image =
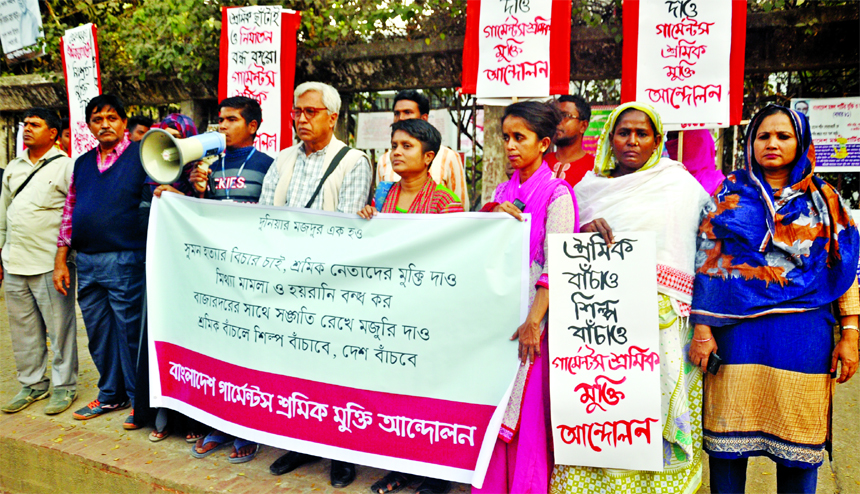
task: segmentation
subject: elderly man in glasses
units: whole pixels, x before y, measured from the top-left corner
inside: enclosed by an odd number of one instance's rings
[[[329,85],[317,82],[307,82],[301,84],[295,89],[293,119],[300,143],[282,151],[266,175],[259,204],[279,206],[300,207],[355,214],[366,204],[372,178],[372,173],[369,160],[363,152],[349,148],[346,144],[334,137],[334,130],[341,103],[340,97],[336,89]]]
[[[372,178],[371,166],[368,158],[363,152],[353,149],[334,137],[334,130],[341,103],[340,97],[336,89],[329,85],[317,82],[305,82],[295,89],[293,119],[300,143],[282,151],[279,155],[275,164],[271,166],[264,180],[260,204],[268,205],[309,208],[355,214],[366,205]],[[318,461],[319,457],[297,452],[289,452],[276,460],[269,468],[273,475],[285,474],[305,464]],[[332,487],[346,487],[355,480],[355,465],[332,459],[330,477]]]

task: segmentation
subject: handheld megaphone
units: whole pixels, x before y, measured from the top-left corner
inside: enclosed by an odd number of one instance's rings
[[[222,133],[210,132],[182,139],[175,138],[169,133],[162,129],[150,129],[141,140],[139,152],[141,162],[146,173],[154,181],[161,184],[171,184],[177,181],[181,175],[183,167],[187,164],[205,157],[219,154],[226,149],[226,138]]]

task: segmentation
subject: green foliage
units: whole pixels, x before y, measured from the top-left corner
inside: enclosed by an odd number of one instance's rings
[[[100,57],[104,76],[135,76],[143,80],[149,77],[175,77],[184,82],[208,82],[217,78],[222,6],[280,5],[302,12],[299,39],[300,47],[310,49],[396,38],[433,40],[455,32],[464,32],[466,0],[429,0],[407,1],[369,0],[297,0],[283,4],[270,0],[224,0],[217,2],[210,0],[45,0],[47,9],[43,12],[45,57],[10,67],[0,66],[3,73],[53,72],[61,70],[60,39],[66,30],[91,21],[98,27]]]
[[[222,6],[279,5],[302,12],[299,36],[300,48],[311,49],[340,45],[373,42],[396,38],[421,40],[427,43],[465,33],[466,0],[288,0],[284,4],[271,0],[44,0],[43,16],[45,56],[12,66],[0,61],[0,71],[3,75],[61,71],[59,41],[65,30],[89,22],[98,25],[99,46],[104,77],[133,76],[142,80],[150,77],[175,78],[187,83],[212,81],[217,78]],[[572,0],[572,25],[599,27],[620,42],[622,37],[622,0]],[[846,4],[854,0],[748,0],[749,12],[765,12],[775,10]],[[611,100],[613,83],[608,81],[590,88],[597,100]],[[816,19],[803,25],[809,34],[818,28]]]

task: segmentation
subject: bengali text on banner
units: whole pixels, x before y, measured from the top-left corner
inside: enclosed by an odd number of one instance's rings
[[[500,214],[416,215],[381,215],[369,221],[339,213],[214,202],[167,194],[154,202],[148,233],[147,264],[151,405],[174,409],[227,432],[268,445],[361,464],[481,485],[517,366],[516,343],[507,339],[526,316],[528,225]]]
[[[292,144],[290,111],[292,103],[296,56],[296,35],[301,13],[276,6],[250,6],[246,7],[222,7],[222,31],[220,53],[219,98],[242,96],[257,100],[262,109],[262,123],[257,131],[254,144],[257,149],[274,157],[281,150]]]

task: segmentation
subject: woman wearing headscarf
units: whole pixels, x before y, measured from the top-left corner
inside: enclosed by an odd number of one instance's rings
[[[168,115],[162,120],[151,127],[165,130],[177,139],[183,139],[197,135],[198,133],[196,126],[191,118],[183,114],[175,113]],[[192,195],[193,188],[188,180],[191,170],[196,166],[197,162],[187,163],[183,168],[183,171],[179,179],[171,185],[158,187],[155,182],[151,182],[154,186],[154,195],[159,197],[162,191],[167,190],[180,193],[184,195]]]
[[[155,428],[149,435],[150,441],[157,442],[169,437],[171,421],[173,427],[180,427],[186,432],[185,439],[189,442],[195,442],[204,435],[206,427],[198,422],[179,413],[170,411],[164,408],[153,410],[146,406],[137,406],[135,424],[140,425],[153,419],[155,423]],[[172,113],[151,127],[165,130],[175,138],[182,139],[197,135],[197,129],[192,119],[184,114]],[[160,185],[152,180],[148,182],[152,194],[159,197],[163,191],[168,191],[192,196],[193,188],[188,180],[191,168],[197,165],[195,161],[186,165],[179,179],[171,185]],[[138,359],[138,385],[147,387],[141,391],[143,397],[148,395],[148,348],[145,344],[140,346],[140,355]],[[142,223],[141,227],[146,231],[151,204],[151,197],[142,200],[140,207],[140,219]],[[146,324],[144,324],[144,340],[146,337]]]
[[[691,361],[704,367],[714,351],[724,362],[717,373],[706,377],[704,404],[704,449],[708,451],[712,493],[744,492],[747,459],[752,456],[767,456],[777,463],[777,491],[815,493],[817,468],[824,461],[831,402],[831,378],[841,360],[840,383],[848,380],[857,369],[858,342],[857,316],[860,312],[857,286],[858,232],[837,191],[814,174],[815,155],[807,116],[772,104],[754,116],[746,130],[746,167],[728,176],[701,226],[692,316],[696,331],[690,350]],[[832,303],[837,300],[842,325],[842,339],[834,348]]]
[[[686,359],[686,349],[692,337],[692,329],[688,322],[692,292],[697,233],[701,212],[708,201],[708,194],[680,162],[662,157],[664,133],[660,117],[650,105],[632,102],[621,105],[610,114],[599,139],[593,173],[587,173],[574,190],[581,207],[582,232],[599,232],[608,244],[614,241],[613,232],[656,232],[656,259],[657,297],[659,321],[661,409],[664,414],[662,435],[663,453],[663,472],[655,472],[557,465],[552,476],[551,491],[561,493],[612,493],[625,492],[648,493],[654,492],[693,493],[701,484],[701,400],[702,378],[700,371]]]
[[[542,155],[551,144],[561,117],[559,110],[548,104],[536,102],[519,102],[506,107],[502,119],[502,129],[507,157],[514,170],[510,180],[499,185],[495,192],[494,201],[484,206],[481,211],[506,212],[519,219],[522,213],[531,213],[529,267],[529,312],[525,322],[514,332],[510,340],[519,340],[519,356],[521,363],[482,488],[471,492],[504,493],[547,493],[553,458],[550,436],[548,365],[548,344],[545,330],[548,299],[547,234],[579,232],[576,202],[566,181],[556,178]]]

